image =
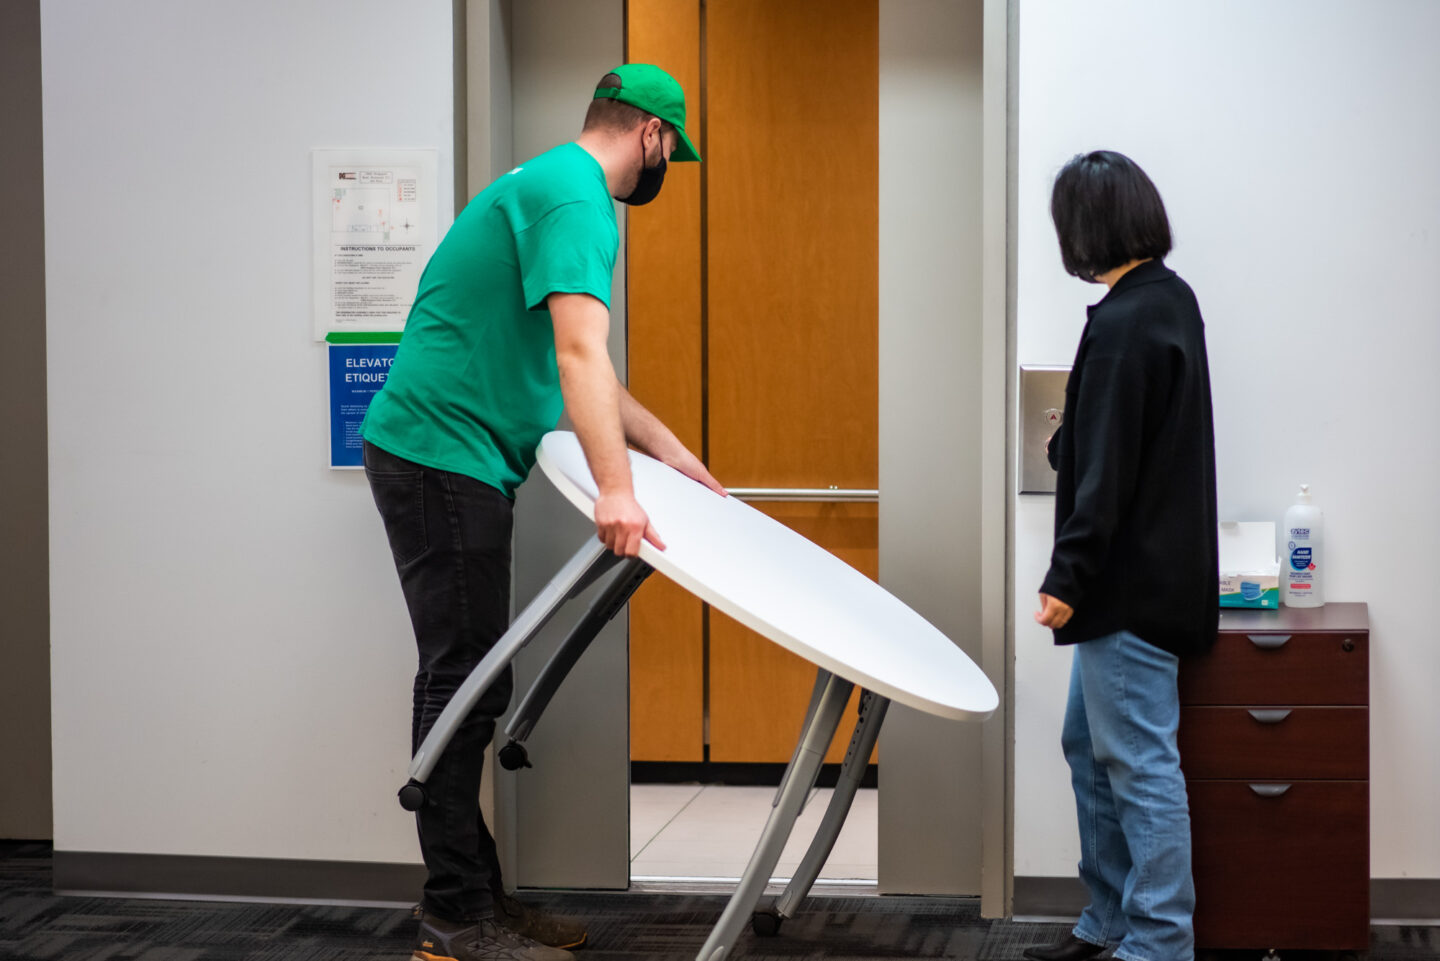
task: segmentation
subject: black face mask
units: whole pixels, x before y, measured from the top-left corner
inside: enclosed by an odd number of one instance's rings
[[[636,186],[627,196],[618,198],[621,202],[631,206],[638,206],[647,204],[656,198],[662,187],[668,162],[664,154],[662,134],[661,141],[661,156],[658,163],[654,167],[642,166]]]

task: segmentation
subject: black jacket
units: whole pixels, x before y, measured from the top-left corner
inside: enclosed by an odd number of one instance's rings
[[[1203,321],[1191,288],[1160,261],[1148,261],[1128,271],[1090,313],[1068,382],[1062,426],[1050,442],[1050,463],[1058,470],[1054,546],[1050,568],[1041,590],[1075,608],[1071,621],[1055,633],[1056,644],[1075,644],[1124,629],[1175,655],[1202,653],[1214,643],[1218,621],[1218,557],[1213,420]]]

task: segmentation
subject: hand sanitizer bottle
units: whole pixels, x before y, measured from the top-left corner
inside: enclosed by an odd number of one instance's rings
[[[1281,570],[1282,599],[1285,606],[1299,608],[1321,607],[1324,603],[1322,583],[1323,512],[1312,501],[1308,485],[1302,484],[1295,503],[1286,512],[1284,519],[1285,552]]]

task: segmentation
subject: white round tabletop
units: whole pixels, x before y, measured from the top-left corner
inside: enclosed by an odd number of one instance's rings
[[[999,706],[996,690],[978,666],[950,639],[882,587],[819,546],[734,497],[723,497],[644,454],[629,452],[635,494],[667,548],[663,551],[644,541],[639,558],[691,593],[790,651],[831,672],[891,700],[938,716],[966,720],[984,720]],[[538,448],[538,462],[548,478],[571,503],[592,520],[597,488],[575,434],[556,430],[546,435]]]

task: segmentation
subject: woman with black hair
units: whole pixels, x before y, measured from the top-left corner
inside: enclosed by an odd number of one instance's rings
[[[1031,961],[1086,961],[1112,945],[1122,961],[1192,961],[1194,954],[1190,826],[1185,785],[1179,764],[1177,670],[1181,657],[1206,651],[1216,638],[1218,566],[1213,425],[1203,321],[1192,289],[1162,262],[1172,247],[1168,219],[1158,190],[1136,163],[1113,151],[1098,151],[1073,158],[1057,175],[1050,204],[1064,266],[1070,274],[1110,289],[1090,313],[1068,381],[1063,422],[1049,444],[1050,463],[1058,471],[1054,547],[1036,618],[1063,645],[1076,645],[1061,745],[1071,770],[1081,841],[1080,875],[1092,899],[1069,937],[1058,943],[1025,950]]]

